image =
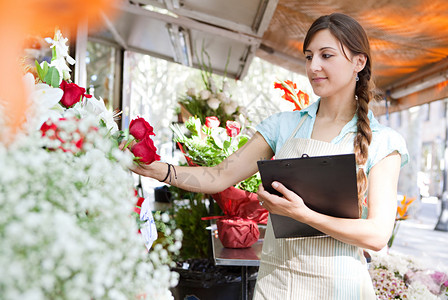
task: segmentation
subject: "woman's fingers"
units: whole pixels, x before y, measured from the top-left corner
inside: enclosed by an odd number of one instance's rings
[[[272,187],[283,195],[285,198],[290,199],[296,195],[295,193],[288,189],[282,184],[279,182],[275,181],[273,182],[272,183]]]

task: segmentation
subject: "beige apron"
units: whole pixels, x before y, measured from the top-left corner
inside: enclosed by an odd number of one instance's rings
[[[269,299],[292,300],[298,299],[311,300],[335,300],[376,299],[371,279],[368,272],[365,259],[360,248],[339,241],[329,236],[301,238],[292,238],[276,239],[273,232],[272,225],[269,218],[261,256],[261,261],[253,300]],[[334,144],[311,139],[293,138],[307,117],[304,116],[275,158],[292,158],[301,157],[304,153],[313,156],[345,154],[347,147],[343,146],[351,141],[352,133],[348,133],[339,144]]]

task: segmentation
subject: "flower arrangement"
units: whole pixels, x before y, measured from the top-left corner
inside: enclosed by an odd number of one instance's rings
[[[428,300],[435,299],[448,299],[448,274],[440,271],[429,270],[419,263],[407,256],[394,254],[373,254],[371,264],[369,270],[375,290],[378,299],[413,299],[417,300],[422,299]]]
[[[214,166],[220,163],[226,158],[240,148],[249,140],[249,136],[245,132],[246,127],[240,125],[245,123],[244,117],[240,116],[241,122],[227,120],[225,128],[220,126],[220,120],[215,116],[206,117],[203,125],[198,117],[190,117],[184,125],[189,132],[189,136],[183,133],[181,127],[177,124],[172,125],[171,127],[175,135],[174,141],[179,144],[187,160],[190,165],[209,166]],[[236,185],[240,188],[250,192],[256,192],[261,181],[258,173]]]
[[[128,170],[133,160],[132,155],[119,149],[117,138],[122,135],[117,129],[112,113],[106,110],[102,101],[86,95],[84,89],[70,82],[65,60],[75,63],[66,57],[65,40],[58,30],[53,41],[53,58],[51,63],[36,64],[38,78],[34,79],[32,74],[25,74],[30,104],[24,131],[16,136],[13,142],[8,145],[0,144],[0,164],[4,172],[0,172],[0,229],[0,267],[8,275],[0,277],[0,292],[5,299],[128,299],[136,297],[150,299],[173,299],[169,288],[177,284],[178,274],[169,270],[173,265],[169,253],[179,251],[181,233],[167,230],[166,235],[174,233],[170,244],[158,243],[148,252],[143,245],[142,238],[137,232],[138,228],[132,214],[137,198],[135,194],[133,179]],[[164,217],[159,217],[159,224],[165,223]]]
[[[396,235],[397,235],[401,220],[402,221],[408,219],[409,215],[408,214],[408,209],[415,199],[416,198],[413,198],[407,199],[406,195],[405,195],[397,207],[396,219],[395,220],[393,230],[390,238],[387,244],[388,248],[391,248],[395,239]]]
[[[184,96],[180,97],[179,104],[192,116],[199,118],[202,123],[205,123],[205,118],[209,116],[215,116],[224,123],[229,120],[235,120],[240,113],[244,112],[245,108],[240,106],[235,100],[233,100],[229,90],[229,85],[226,80],[222,80],[221,88],[217,86],[210,70],[204,67],[201,73],[203,85],[202,89],[198,91],[194,88],[189,88]]]
[[[205,166],[214,166],[220,163],[228,156],[242,146],[248,141],[248,135],[240,134],[241,130],[241,124],[235,121],[227,121],[225,128],[219,126],[220,122],[216,116],[206,117],[204,125],[201,122],[200,118],[196,117],[190,117],[185,124],[186,129],[190,131],[190,137],[186,136],[178,124],[171,125],[171,128],[175,134],[174,142],[183,144],[185,148],[184,153],[189,160],[190,164]]]

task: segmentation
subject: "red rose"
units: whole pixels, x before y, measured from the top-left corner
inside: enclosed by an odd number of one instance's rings
[[[160,156],[156,153],[157,149],[154,145],[154,144],[152,140],[149,136],[134,145],[131,149],[131,151],[134,155],[135,157],[139,157],[141,162],[143,162],[147,164],[151,164],[153,162],[157,160],[160,160]]]
[[[144,197],[138,197],[137,203],[136,204],[134,208],[134,212],[140,215],[141,209],[141,207],[145,199]]]
[[[235,137],[240,133],[241,127],[239,123],[235,121],[227,121],[226,123],[226,127],[227,135],[231,137]]]
[[[85,88],[80,87],[74,83],[67,83],[67,82],[63,80],[60,85],[60,87],[64,92],[64,93],[60,101],[61,105],[62,105],[67,108],[71,107],[77,103],[77,102],[81,101],[83,96],[90,98],[93,96],[84,93],[86,92]]]
[[[137,117],[137,119],[135,119],[130,122],[129,129],[129,133],[134,136],[137,140],[142,140],[148,136],[151,135],[155,135],[153,131],[153,127],[143,118]]]
[[[211,128],[219,127],[220,123],[219,119],[215,116],[209,116],[211,117],[206,117],[205,126]]]

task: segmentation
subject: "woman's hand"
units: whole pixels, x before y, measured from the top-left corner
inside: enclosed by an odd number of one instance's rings
[[[134,161],[132,165],[129,168],[131,171],[139,175],[140,175],[153,178],[155,177],[158,169],[156,167],[156,162],[154,162],[150,164],[140,163],[136,161]],[[120,143],[119,148],[121,150],[131,152],[130,150],[136,143],[136,141],[134,140],[128,143],[128,141],[124,140]]]
[[[283,195],[283,197],[278,196],[270,193],[265,190],[261,184],[257,192],[257,195],[261,205],[271,213],[290,217],[303,222],[306,218],[307,214],[311,211],[305,204],[302,198],[292,191],[288,189],[282,184],[275,181],[272,183],[272,187]]]

